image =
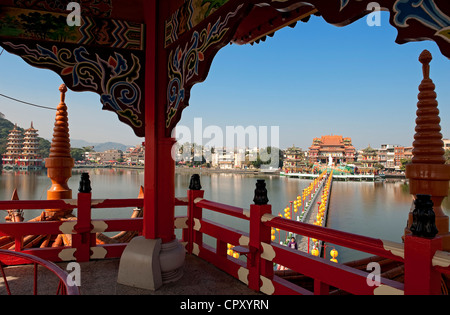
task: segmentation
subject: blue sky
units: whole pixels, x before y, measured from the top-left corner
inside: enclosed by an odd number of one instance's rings
[[[424,49],[430,50],[434,57],[432,64],[432,78],[436,84],[444,138],[450,138],[450,60],[443,56],[434,42],[422,42],[399,45],[394,42],[398,32],[388,23],[388,15],[383,13],[382,27],[369,27],[364,19],[342,29],[328,24],[318,17],[312,17],[308,23],[298,23],[295,29],[286,28],[278,32],[264,43],[252,46],[231,45],[222,49],[215,58],[206,82],[194,86],[191,95],[190,107],[185,110],[180,125],[191,127],[195,118],[203,118],[203,127],[218,126],[225,130],[225,126],[280,126],[280,148],[285,148],[294,144],[306,150],[312,143],[313,138],[329,134],[351,137],[356,148],[362,149],[368,146],[377,147],[384,143],[406,145],[411,145],[413,141],[418,90],[422,77],[421,66],[417,59]],[[81,139],[93,142],[104,142],[111,141],[134,145],[144,141],[134,136],[132,129],[118,121],[114,113],[102,111],[99,96],[92,93],[79,93],[69,92],[67,98],[72,139]],[[0,93],[45,106],[55,107],[59,102],[58,86],[63,82],[57,75],[50,71],[30,67],[19,58],[4,52],[0,59]],[[42,137],[51,139],[55,112],[30,107],[0,98],[0,110],[7,118],[23,127],[27,127],[32,120]]]

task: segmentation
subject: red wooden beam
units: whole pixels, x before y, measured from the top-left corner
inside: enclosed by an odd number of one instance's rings
[[[249,237],[249,234],[222,225],[205,219],[200,221],[201,227],[199,232],[210,236],[222,241],[226,242],[235,246],[240,245],[240,242],[243,236],[245,237]]]
[[[105,200],[92,200],[91,204],[91,208],[96,209],[118,208],[126,208],[130,207],[139,208],[143,208],[144,204],[144,200],[142,199],[107,199]]]
[[[224,214],[232,216],[241,219],[245,220],[249,220],[249,216],[245,215],[245,212],[243,208],[240,208],[228,205],[215,202],[202,199],[202,200],[196,203],[196,206],[205,209]]]
[[[143,218],[138,218],[134,219],[119,219],[97,220],[93,220],[92,223],[100,221],[104,222],[108,226],[106,230],[103,232],[108,232],[129,231],[142,231],[143,225]]]
[[[76,200],[46,200],[40,201],[36,200],[30,201],[17,201],[14,200],[10,201],[0,201],[0,210],[22,209],[25,210],[48,209],[56,209],[67,210],[71,209],[76,208]]]
[[[53,222],[44,222],[22,223],[8,223],[0,224],[0,236],[8,236],[17,237],[29,235],[54,235],[61,234],[61,230],[59,229],[63,222],[57,221]]]

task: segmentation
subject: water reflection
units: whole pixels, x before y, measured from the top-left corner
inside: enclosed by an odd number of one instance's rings
[[[339,182],[335,181],[333,185],[328,224],[331,228],[348,232],[397,242],[401,242],[401,238],[412,203],[412,198],[409,192],[409,186],[402,182],[390,183],[374,182]],[[270,202],[272,206],[273,214],[277,215],[309,185],[310,181],[269,175],[261,177],[237,174],[210,174],[200,176],[206,199],[248,209],[253,202],[256,179],[265,178]],[[90,175],[94,199],[106,199],[137,198],[140,187],[144,185],[144,170],[116,169],[98,169],[80,170],[76,169],[68,182],[76,199],[81,173],[87,171]],[[0,178],[0,200],[10,200],[14,189],[18,189],[20,200],[45,200],[47,191],[51,185],[50,179],[46,176],[46,172],[10,172],[2,171]],[[225,225],[248,232],[248,222],[241,220],[231,220],[227,217],[205,211],[205,217]],[[127,218],[131,216],[132,209],[108,209],[106,210],[94,210],[93,218]],[[175,183],[175,193],[177,197],[184,197],[190,182],[190,174],[176,174]],[[359,258],[361,254],[342,248],[338,248],[340,262]],[[450,216],[450,201],[447,197],[443,203],[443,210]],[[41,214],[41,210],[26,213],[26,221]],[[186,207],[177,207],[176,215],[186,215]],[[0,214],[0,222],[4,222],[5,212]]]

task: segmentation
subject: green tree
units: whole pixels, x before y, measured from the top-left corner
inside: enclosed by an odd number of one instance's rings
[[[85,151],[83,149],[79,148],[72,148],[71,150],[71,154],[72,158],[76,161],[84,161],[85,159],[85,154],[84,156]]]
[[[406,166],[412,162],[412,160],[410,159],[401,159],[401,165],[400,169],[401,171],[405,171],[406,170]]]
[[[450,149],[447,149],[445,152],[445,154],[446,164],[450,164]]]
[[[50,154],[51,142],[47,140],[42,138],[38,138],[39,140],[39,150],[38,152],[41,157],[45,159],[46,158],[48,158]]]

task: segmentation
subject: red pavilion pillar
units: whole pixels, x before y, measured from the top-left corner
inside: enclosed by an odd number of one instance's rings
[[[166,111],[167,61],[166,53],[163,45],[164,41],[164,23],[169,14],[170,6],[167,1],[147,0],[143,3],[146,17],[146,38],[145,91],[145,160],[143,233],[142,237],[135,238],[127,247],[122,256],[118,279],[119,283],[145,289],[157,290],[164,284],[177,281],[182,277],[185,258],[185,249],[178,241],[175,236],[174,220],[175,216],[175,162],[172,156],[172,149],[176,141],[172,138],[166,136]]]
[[[145,152],[145,174],[144,227],[143,236],[148,239],[161,239],[163,244],[175,241],[174,224],[175,190],[175,162],[172,157],[172,149],[176,141],[170,137],[166,137],[165,121],[166,117],[165,105],[166,99],[165,89],[167,80],[167,59],[164,52],[164,48],[157,44],[164,41],[157,37],[164,33],[156,31],[164,26],[164,14],[160,13],[164,10],[164,3],[153,1],[146,1],[144,5],[146,14],[147,35],[146,42],[146,89],[145,93],[146,127]]]

